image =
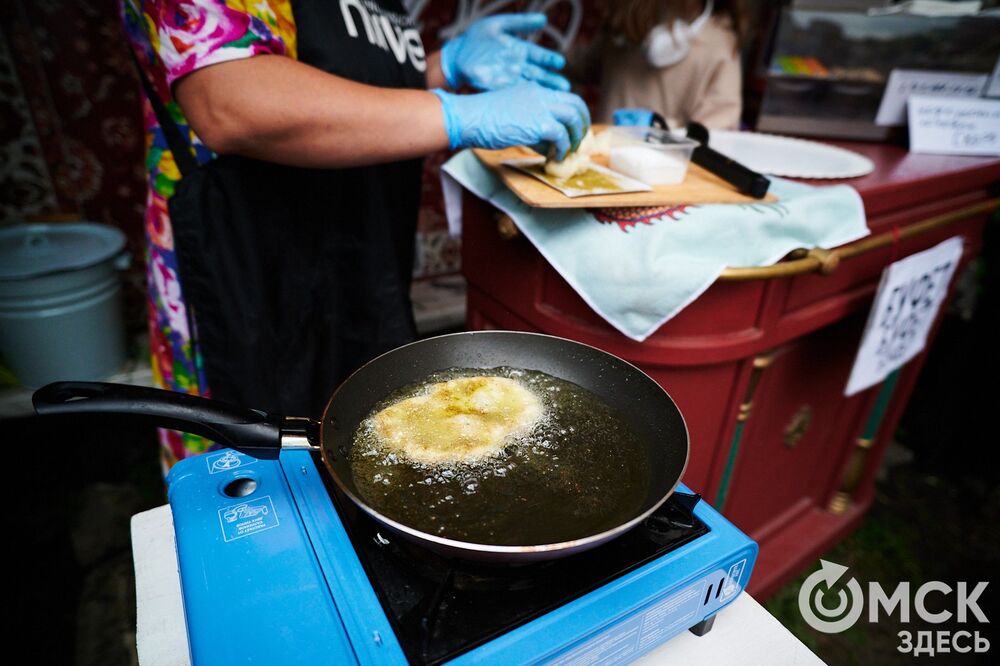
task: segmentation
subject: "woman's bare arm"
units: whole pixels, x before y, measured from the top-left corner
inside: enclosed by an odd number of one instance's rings
[[[424,90],[380,88],[346,80],[284,56],[262,55],[251,58],[220,63],[194,71],[174,84],[174,94],[193,130],[210,149],[221,154],[236,154],[288,165],[310,167],[341,167],[374,164],[422,156],[449,147],[439,98]],[[427,75],[428,84],[434,83],[433,75]],[[439,70],[436,60],[427,64]]]

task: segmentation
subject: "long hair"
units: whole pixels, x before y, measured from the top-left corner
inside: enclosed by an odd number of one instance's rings
[[[651,29],[661,22],[672,22],[678,18],[692,22],[705,8],[704,0],[617,0],[612,4],[607,17],[607,28],[611,35],[621,35],[631,44],[638,44],[642,42]],[[713,11],[714,16],[729,16],[732,28],[737,36],[737,45],[742,43],[747,26],[747,13],[744,0],[716,0]]]

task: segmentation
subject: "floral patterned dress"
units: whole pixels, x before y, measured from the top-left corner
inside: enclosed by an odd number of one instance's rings
[[[290,0],[121,0],[122,17],[129,41],[146,76],[178,126],[189,135],[199,164],[215,157],[192,132],[171,93],[171,85],[184,75],[206,66],[262,54],[296,55],[296,35]],[[167,204],[181,176],[148,100],[144,100],[146,139],[146,164],[149,186],[145,219],[149,330],[154,380],[160,387],[186,393],[206,396],[210,395],[180,285]],[[211,443],[201,437],[162,429],[159,434],[164,471],[179,459],[206,451]]]

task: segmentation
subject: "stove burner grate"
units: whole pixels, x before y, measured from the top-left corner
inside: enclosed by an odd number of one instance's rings
[[[692,513],[700,497],[676,492],[658,510],[636,528],[594,549],[555,560],[514,566],[474,563],[447,558],[392,534],[340,496],[324,470],[323,479],[371,583],[407,657],[411,664],[436,664],[447,661],[595,589],[709,532],[709,528]]]

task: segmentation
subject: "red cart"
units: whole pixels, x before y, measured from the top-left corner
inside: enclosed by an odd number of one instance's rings
[[[463,265],[468,284],[468,328],[538,331],[577,340],[607,350],[638,365],[668,389],[684,413],[691,433],[692,457],[683,481],[703,495],[762,546],[751,592],[765,598],[855,527],[873,499],[875,472],[925,360],[923,353],[877,386],[846,399],[843,393],[882,270],[894,261],[956,235],[964,236],[965,248],[959,272],[979,252],[984,225],[1000,194],[1000,159],[909,154],[895,145],[839,144],[871,157],[877,167],[871,175],[847,182],[861,192],[872,236],[830,251],[804,250],[769,268],[728,268],[714,286],[642,344],[628,339],[595,314],[502,214],[468,192],[464,200]]]

